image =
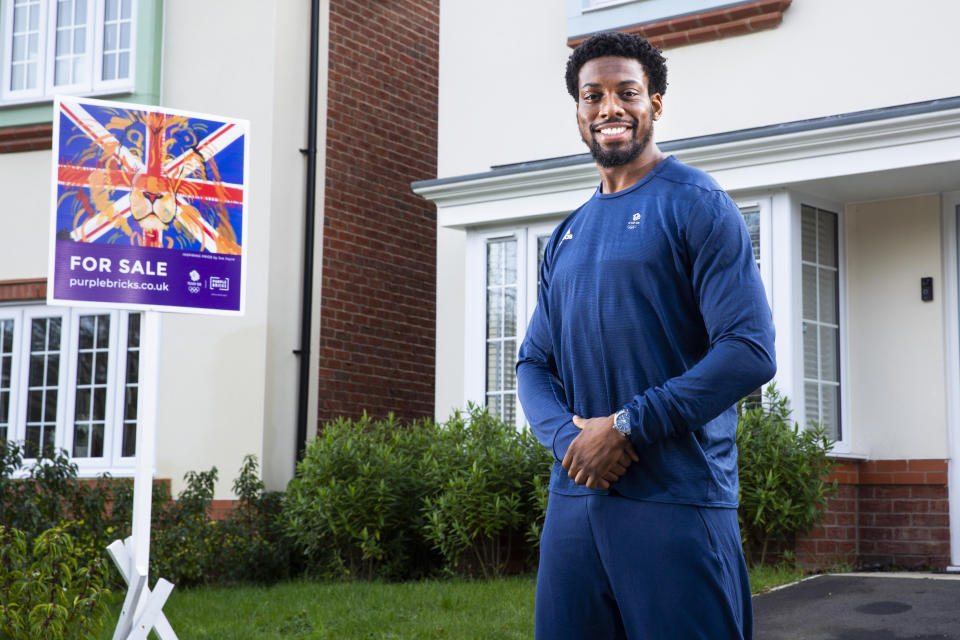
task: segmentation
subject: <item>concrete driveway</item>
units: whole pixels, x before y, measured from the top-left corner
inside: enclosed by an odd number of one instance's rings
[[[816,576],[788,586],[754,597],[755,640],[907,640],[960,639],[960,574],[888,573],[858,573]]]

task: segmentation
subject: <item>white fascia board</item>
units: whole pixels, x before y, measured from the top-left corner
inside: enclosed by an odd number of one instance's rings
[[[788,185],[797,182],[960,160],[960,108],[885,119],[698,146],[687,146],[684,141],[662,143],[662,149],[673,153],[682,161],[710,173],[728,192]],[[441,226],[461,228],[518,219],[531,219],[570,212],[589,198],[600,181],[595,165],[587,160],[564,166],[506,173],[493,172],[434,184],[417,185],[415,192],[438,205],[438,222]]]

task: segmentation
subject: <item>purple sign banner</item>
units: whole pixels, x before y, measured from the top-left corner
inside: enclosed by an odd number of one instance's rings
[[[237,315],[244,313],[246,261],[246,185],[249,125],[246,121],[131,104],[62,97],[55,100],[50,278],[47,289],[49,304]]]

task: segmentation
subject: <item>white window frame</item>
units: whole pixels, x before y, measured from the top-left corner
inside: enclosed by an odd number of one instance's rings
[[[14,4],[12,0],[5,0],[0,11],[0,39],[3,43],[2,64],[0,71],[0,105],[24,104],[51,100],[55,94],[92,96],[134,92],[136,79],[138,0],[131,0],[130,52],[129,77],[117,80],[101,80],[103,61],[103,46],[106,0],[88,0],[86,37],[87,41],[85,63],[88,69],[88,78],[87,82],[54,86],[56,31],[56,0],[41,0],[40,25],[39,49],[41,56],[39,68],[40,79],[37,88],[14,91],[10,89],[13,40],[12,36]]]
[[[61,318],[61,342],[54,447],[65,450],[76,465],[80,476],[96,476],[107,472],[120,476],[130,476],[135,468],[135,456],[122,456],[128,325],[128,318],[131,312],[97,308],[76,308],[54,307],[41,304],[0,306],[0,319],[13,317],[15,346],[12,370],[13,380],[10,408],[9,440],[23,442],[26,432],[26,403],[28,381],[31,332],[29,328],[33,319],[55,317]],[[109,316],[110,320],[104,441],[103,457],[72,457],[75,417],[79,318],[88,315]],[[156,345],[145,346],[141,320],[140,353]],[[143,376],[138,375],[138,387]],[[138,402],[143,393],[138,391]]]
[[[465,365],[464,378],[465,402],[471,402],[479,406],[486,406],[486,290],[487,284],[486,245],[489,240],[512,238],[517,240],[517,268],[518,272],[517,309],[517,350],[522,342],[531,315],[536,305],[537,263],[537,236],[549,235],[563,217],[559,217],[547,222],[537,222],[526,225],[491,228],[469,231],[467,235],[466,248],[465,314],[466,324],[464,361]],[[527,424],[518,401],[515,425],[519,428]]]
[[[803,368],[801,206],[806,205],[838,214],[838,292],[840,375],[840,413],[841,439],[835,443],[831,455],[857,455],[852,449],[856,426],[850,415],[849,380],[850,365],[847,282],[848,274],[846,252],[846,219],[844,205],[817,196],[793,191],[781,190],[771,195],[772,272],[771,287],[775,297],[771,299],[776,330],[776,347],[778,366],[776,378],[778,387],[790,400],[793,420],[804,426],[808,424],[804,403],[804,373]]]

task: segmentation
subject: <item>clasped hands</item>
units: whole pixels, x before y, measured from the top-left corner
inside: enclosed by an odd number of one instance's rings
[[[608,489],[612,482],[616,482],[633,462],[639,462],[639,457],[629,440],[613,428],[613,415],[587,419],[574,415],[573,422],[581,431],[570,445],[561,463],[570,478],[578,484],[585,485],[591,489]]]

